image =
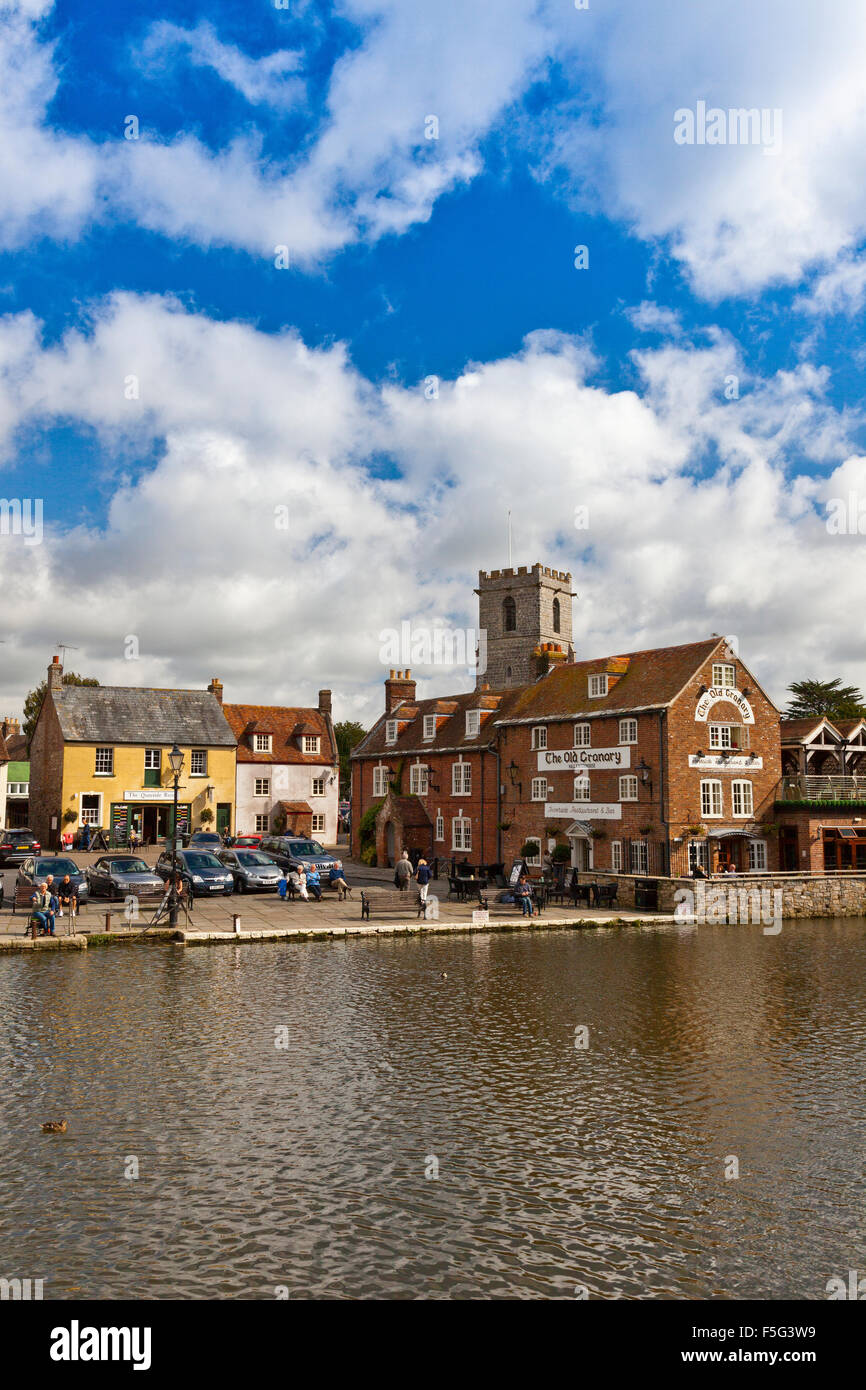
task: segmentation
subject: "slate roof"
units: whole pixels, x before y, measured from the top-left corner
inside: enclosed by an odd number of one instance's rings
[[[222,712],[238,739],[237,763],[286,764],[329,766],[338,762],[337,752],[332,742],[330,722],[325,714],[316,708],[292,707],[270,707],[254,705],[224,703]],[[272,734],[272,749],[271,753],[254,751],[252,745],[253,726],[258,726],[258,731]],[[304,754],[295,740],[303,734],[320,737],[320,754]]]
[[[234,747],[236,739],[215,696],[209,691],[102,686],[92,687],[66,685],[51,693],[65,742],[116,744],[174,744],[215,747]]]
[[[352,751],[351,757],[398,756],[403,752],[425,751],[456,748],[471,750],[488,746],[496,734],[492,723],[518,694],[521,690],[512,689],[505,691],[471,691],[444,698],[404,701],[388,714],[383,714],[368,734]],[[483,700],[488,706],[485,717],[481,718],[479,734],[466,738],[465,711],[481,709]],[[436,736],[430,740],[423,740],[423,718],[429,714],[438,714]],[[385,743],[385,725],[388,720],[398,720],[398,737],[395,743]],[[405,713],[411,712],[411,721],[405,725],[399,724]],[[499,699],[498,709],[491,709],[495,696]]]

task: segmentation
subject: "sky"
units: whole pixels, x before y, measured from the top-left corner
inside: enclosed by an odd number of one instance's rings
[[[780,706],[793,679],[838,677],[863,688],[865,508],[866,107],[861,94],[866,11],[860,1],[644,0],[342,0],[255,0],[134,6],[97,0],[0,0],[0,714],[16,714],[62,643],[68,668],[110,684],[200,687],[218,675],[228,701],[304,704],[331,687],[336,717],[372,721],[382,710],[390,630],[475,629],[477,571],[507,565],[510,510],[514,564],[544,564],[573,573],[575,646],[581,659],[725,634]],[[466,668],[416,667],[420,696],[472,687]]]

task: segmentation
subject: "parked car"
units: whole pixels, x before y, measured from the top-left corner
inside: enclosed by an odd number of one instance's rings
[[[270,856],[282,868],[296,869],[303,864],[304,869],[317,868],[323,875],[323,883],[327,884],[327,875],[332,867],[342,868],[341,860],[328,853],[318,841],[294,836],[264,837],[261,847],[262,852]]]
[[[222,836],[215,832],[197,831],[189,838],[187,848],[209,851],[214,854],[218,853],[223,847],[223,841]]]
[[[232,874],[237,892],[261,890],[276,890],[281,878],[280,868],[270,856],[256,850],[232,848],[220,852],[217,857]]]
[[[20,864],[29,857],[41,854],[41,845],[31,830],[22,828],[0,831],[0,865],[6,866]]]
[[[263,834],[258,832],[226,838],[226,846],[235,849],[260,849],[263,838]]]
[[[85,874],[72,859],[59,856],[42,856],[25,859],[20,865],[17,878],[18,884],[25,884],[33,886],[34,890],[38,884],[45,881],[49,875],[53,875],[55,882],[53,886],[59,886],[67,873],[75,888],[79,904],[85,903],[89,896],[89,888]]]
[[[212,853],[190,847],[176,852],[177,871],[181,876],[190,896],[209,896],[215,893],[232,894],[234,890],[234,879],[230,870]],[[170,880],[172,869],[172,853],[168,850],[159,856],[156,866],[156,872],[164,880]]]
[[[91,896],[120,900],[130,895],[141,897],[155,896],[163,892],[163,882],[144,860],[127,853],[116,853],[103,856],[85,870]]]

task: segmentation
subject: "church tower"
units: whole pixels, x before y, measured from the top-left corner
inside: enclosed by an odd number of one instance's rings
[[[571,574],[557,571],[537,563],[530,568],[525,566],[479,573],[479,631],[486,634],[486,671],[477,675],[476,689],[486,684],[495,689],[514,687],[531,683],[554,663],[573,660]]]

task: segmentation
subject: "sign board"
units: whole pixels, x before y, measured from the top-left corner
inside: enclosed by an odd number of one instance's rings
[[[734,687],[710,687],[699,700],[696,707],[695,720],[699,722],[706,722],[710,711],[714,705],[723,702],[733,704],[740,714],[744,723],[755,724],[754,716],[751,706],[742,693]]]
[[[513,862],[509,877],[509,886],[514,887],[518,883],[520,876],[526,872],[526,867],[524,859],[518,859]]]
[[[710,769],[718,771],[738,771],[763,770],[763,759],[757,756],[750,758],[744,755],[732,755],[726,758],[716,754],[706,754],[701,756],[689,755],[688,762],[690,768],[703,769]]]
[[[538,752],[538,771],[572,770],[576,772],[602,770],[608,769],[615,770],[625,769],[631,767],[631,748],[626,746],[611,748],[598,748],[584,747],[559,750],[546,749]]]
[[[546,818],[557,819],[562,818],[572,820],[577,819],[586,820],[593,819],[620,820],[622,816],[622,807],[620,803],[605,803],[573,802],[571,803],[545,803],[544,812]]]
[[[124,790],[124,799],[127,802],[173,802],[173,789],[144,789],[142,790]]]
[[[489,923],[489,909],[473,909],[472,916],[472,921],[473,925],[483,925]]]

